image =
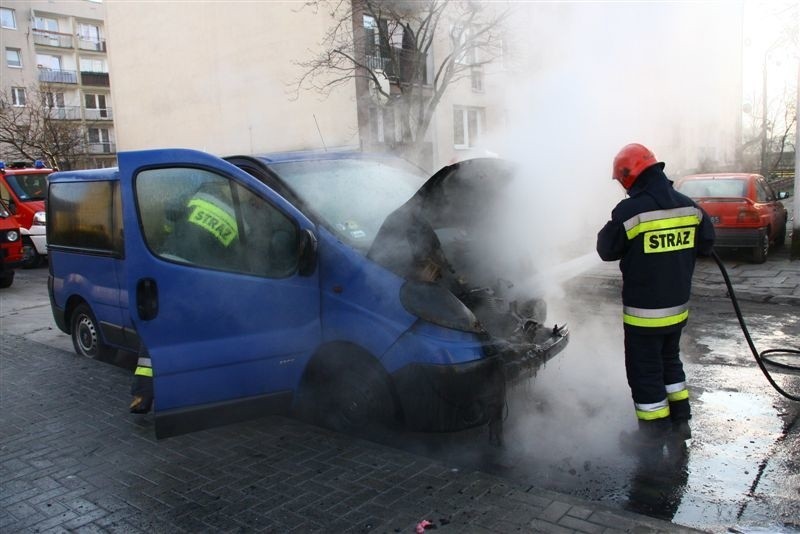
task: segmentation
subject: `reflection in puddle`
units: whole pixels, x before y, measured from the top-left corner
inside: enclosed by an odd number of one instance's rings
[[[782,435],[783,426],[776,409],[769,398],[747,393],[728,391],[705,391],[698,399],[704,413],[725,425],[713,424],[700,428],[695,426],[695,438],[691,444],[691,461],[688,467],[688,479],[682,501],[673,519],[676,523],[707,529],[715,525],[719,528],[725,528],[742,523],[746,516],[748,524],[763,526],[775,519],[770,517],[752,517],[747,513],[747,504],[753,497],[753,492],[769,492],[771,481],[760,479],[760,474],[776,440]],[[702,424],[704,417],[695,420],[695,425]]]

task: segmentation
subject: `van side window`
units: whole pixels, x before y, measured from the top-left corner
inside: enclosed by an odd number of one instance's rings
[[[48,202],[48,242],[50,247],[64,247],[83,250],[92,253],[111,254],[119,256],[123,255],[121,204],[119,184],[114,181],[53,183],[51,187]]]
[[[295,272],[298,262],[299,229],[292,220],[265,200],[232,180],[207,170],[190,168],[163,168],[142,171],[137,175],[135,184],[139,216],[148,248],[157,256],[169,261],[201,267],[274,278],[289,276]]]

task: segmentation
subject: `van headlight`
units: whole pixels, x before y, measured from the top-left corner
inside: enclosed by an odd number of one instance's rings
[[[18,240],[19,238],[19,234],[17,231],[11,230],[6,233],[6,240],[9,242],[14,242]]]
[[[35,225],[46,226],[46,212],[42,211],[35,213],[32,220],[32,225]]]
[[[407,281],[400,290],[400,300],[405,309],[410,313],[426,321],[445,327],[468,332],[480,333],[484,330],[471,310],[464,305],[452,292],[435,283],[427,282]]]

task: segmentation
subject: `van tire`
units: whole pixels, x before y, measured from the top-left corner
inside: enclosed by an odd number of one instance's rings
[[[0,288],[7,288],[11,286],[13,282],[15,273],[12,271],[0,275]]]
[[[312,369],[301,385],[295,404],[295,415],[302,419],[335,431],[352,434],[384,427],[393,422],[394,410],[394,402],[385,377],[375,365],[364,365],[361,361],[352,365],[337,365],[339,371],[331,374],[329,369],[319,367]]]
[[[84,303],[80,303],[73,311],[71,315],[70,326],[70,331],[75,352],[79,355],[94,359],[106,360],[112,356],[116,352],[113,348],[103,342],[100,333],[98,324],[89,306]]]

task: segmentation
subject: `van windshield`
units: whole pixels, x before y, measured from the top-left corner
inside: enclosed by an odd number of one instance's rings
[[[405,162],[384,161],[364,159],[328,159],[275,163],[268,165],[295,194],[322,218],[324,222],[349,244],[364,250],[369,248],[386,217],[411,198],[427,179],[420,171]]]
[[[45,200],[47,191],[47,179],[45,174],[38,173],[36,174],[20,174],[6,175],[6,180],[17,197],[22,201],[26,201]]]

